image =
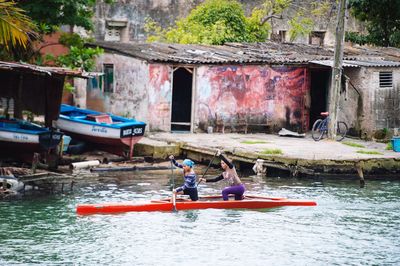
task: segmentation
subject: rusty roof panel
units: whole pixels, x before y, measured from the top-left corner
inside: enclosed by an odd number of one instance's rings
[[[185,44],[147,43],[125,43],[98,41],[88,46],[98,46],[108,51],[130,56],[151,62],[191,64],[254,64],[306,64],[311,61],[320,60],[332,60],[334,55],[333,48],[327,47],[321,47],[305,44],[267,42],[261,43],[228,43],[219,46],[213,45]],[[344,56],[344,60],[372,61],[400,61],[400,50],[395,48],[346,47]]]
[[[34,65],[23,63],[8,62],[0,61],[0,69],[4,69],[13,70],[19,72],[28,72],[33,73],[44,74],[48,75],[57,74],[67,76],[85,77],[82,71],[80,70],[74,70],[66,68],[56,67],[50,67]]]

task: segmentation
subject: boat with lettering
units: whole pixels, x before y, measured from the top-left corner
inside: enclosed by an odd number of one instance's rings
[[[62,104],[61,106],[59,118],[55,121],[54,126],[74,139],[84,141],[92,145],[97,149],[106,151],[117,155],[126,157],[130,159],[133,155],[133,151],[134,145],[143,137],[145,130],[146,123],[132,119],[114,115],[108,113],[104,113],[88,109],[84,109],[68,105]]]
[[[31,159],[34,152],[40,153],[45,152],[56,147],[61,141],[63,134],[52,129],[45,128],[30,122],[23,120],[11,118],[0,117],[0,153],[6,155],[29,156]]]
[[[174,201],[170,198],[140,202],[121,202],[109,203],[87,204],[81,204],[77,205],[76,211],[79,215],[102,214],[108,214],[130,212],[144,212],[161,211],[168,212],[176,210],[178,211],[183,210],[207,209],[211,208],[216,209],[264,209],[288,206],[315,206],[318,204],[314,201],[273,197],[268,197],[253,195],[246,195],[243,200],[233,200],[223,201],[222,196],[216,195],[211,195],[209,196],[201,196],[198,201],[191,201],[190,199],[182,198],[178,198]]]

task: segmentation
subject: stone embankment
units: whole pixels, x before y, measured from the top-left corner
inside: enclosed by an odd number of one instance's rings
[[[259,134],[203,134],[169,133],[152,133],[138,143],[135,147],[135,151],[142,155],[152,156],[157,159],[166,159],[169,154],[182,155],[201,162],[208,161],[214,156],[216,149],[221,149],[238,165],[243,163],[254,164],[259,161],[265,169],[278,169],[286,171],[292,176],[304,175],[309,176],[351,176],[363,178],[363,176],[390,177],[400,176],[400,154],[391,150],[387,150],[387,144],[361,140],[349,139],[339,142],[327,140],[315,141],[309,136],[303,138],[283,137],[275,135]]]

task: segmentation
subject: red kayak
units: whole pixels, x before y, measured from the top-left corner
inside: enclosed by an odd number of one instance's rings
[[[180,198],[176,199],[176,210],[183,210],[206,209],[210,208],[219,209],[262,209],[286,206],[316,206],[316,201],[288,199],[284,198],[268,197],[246,195],[243,200],[235,200],[223,201],[221,196],[203,196],[199,198],[199,201],[193,201]],[[77,214],[83,215],[96,214],[104,214],[130,212],[157,211],[173,211],[174,208],[171,197],[166,199],[154,200],[146,202],[126,202],[112,203],[90,204],[78,204],[76,210]]]

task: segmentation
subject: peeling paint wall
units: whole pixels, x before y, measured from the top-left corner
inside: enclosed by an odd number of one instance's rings
[[[310,76],[306,66],[300,67],[256,65],[236,65],[214,66],[203,65],[194,67],[194,75],[193,132],[206,131],[209,126],[215,127],[220,120],[234,131],[240,122],[240,117],[246,119],[250,127],[259,128],[261,132],[276,132],[283,127],[298,132],[306,132],[309,126],[310,96]],[[165,64],[149,64],[144,61],[121,55],[106,53],[97,58],[96,71],[103,72],[103,64],[114,64],[114,93],[105,93],[99,89],[87,91],[87,108],[114,113],[118,115],[133,117],[147,123],[149,131],[171,131],[172,75],[173,66]],[[369,138],[373,136],[376,130],[387,128],[387,129],[400,128],[400,70],[396,68],[363,68],[345,68],[344,74],[350,78],[350,82],[346,92],[342,93],[340,98],[338,119],[346,122],[354,135]],[[393,88],[379,88],[379,71],[393,71]]]
[[[355,128],[360,132],[360,136],[364,138],[371,138],[377,130],[399,128],[400,126],[400,119],[399,115],[400,107],[400,71],[396,68],[385,68],[371,67],[367,68],[346,69],[345,74],[350,77],[350,80],[360,93],[360,97],[353,88],[349,88],[346,102],[342,96],[340,104],[342,107],[339,114],[342,118],[349,126],[349,128]],[[393,88],[379,88],[379,71],[393,71]]]
[[[109,93],[98,90],[87,91],[87,107],[101,111],[110,112],[121,116],[132,117],[140,121],[146,122],[148,119],[148,100],[149,68],[148,64],[143,61],[129,57],[115,54],[105,53],[97,58],[96,63],[96,71],[103,72],[103,64],[114,64],[114,93]]]
[[[267,126],[270,131],[276,131],[283,127],[297,131],[302,131],[308,128],[309,104],[309,88],[307,75],[305,67],[283,67],[255,66],[202,66],[197,69],[196,87],[197,89],[195,124],[200,130],[204,130],[209,126],[215,126],[216,117],[219,117],[228,123],[234,123],[237,118],[237,114],[243,114],[248,116],[249,124],[261,126]]]
[[[371,75],[371,84],[373,85],[370,89],[374,90],[374,100],[371,104],[374,111],[375,129],[391,129],[400,127],[400,73],[398,69],[394,68],[386,68],[382,69],[372,68],[370,69]],[[389,88],[379,88],[379,71],[392,71],[393,75],[393,87]]]
[[[358,68],[345,68],[343,74],[349,77],[347,91],[342,92],[340,96],[338,111],[338,121],[344,121],[348,126],[350,135],[361,136],[361,130],[362,124],[364,127],[369,118],[365,119],[363,99],[365,98],[365,90],[363,87],[363,80],[360,76],[362,73],[362,69]]]
[[[148,106],[148,121],[150,125],[150,130],[155,131],[170,131],[171,127],[171,110],[172,96],[171,73],[172,69],[168,65],[156,64],[151,64],[149,67],[149,89],[148,93],[149,97]]]

